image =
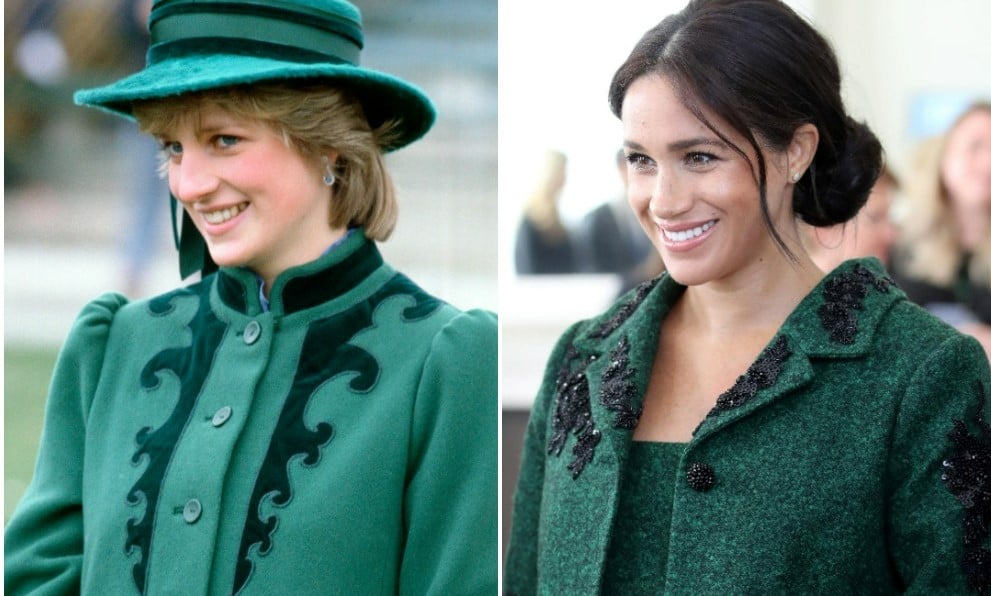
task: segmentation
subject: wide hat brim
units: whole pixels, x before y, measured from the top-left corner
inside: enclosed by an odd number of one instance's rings
[[[375,70],[349,64],[317,63],[302,63],[267,57],[230,54],[206,54],[174,57],[148,66],[143,70],[106,86],[77,91],[74,96],[75,102],[132,118],[132,104],[137,101],[172,97],[205,90],[270,81],[321,80],[351,92],[361,104],[370,125],[374,128],[389,120],[398,121],[393,143],[383,149],[388,151],[402,147],[422,137],[431,127],[436,117],[435,109],[425,93],[415,86],[394,76]]]

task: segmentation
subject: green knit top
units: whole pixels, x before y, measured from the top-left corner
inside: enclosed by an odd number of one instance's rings
[[[608,549],[603,581],[604,592],[630,595],[662,593],[664,588],[675,482],[679,463],[685,449],[686,443],[642,442],[637,441],[632,443],[619,497],[619,508],[613,535]]]

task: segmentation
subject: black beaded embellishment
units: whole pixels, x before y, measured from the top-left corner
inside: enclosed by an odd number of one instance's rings
[[[952,456],[943,461],[943,471],[941,478],[947,488],[964,508],[963,538],[965,550],[963,561],[963,567],[970,588],[983,595],[991,594],[991,551],[981,546],[991,534],[991,427],[984,417],[984,408],[986,397],[983,384],[977,383],[975,392],[978,402],[975,420],[978,431],[972,436],[964,420],[956,420],[948,436],[955,446]]]
[[[695,462],[690,465],[687,471],[687,481],[690,487],[699,492],[706,492],[713,487],[715,480],[715,476],[713,468],[709,465],[704,463]]]
[[[826,282],[824,290],[825,303],[819,308],[818,312],[821,322],[829,333],[832,341],[847,345],[854,343],[858,330],[856,311],[863,310],[863,301],[866,297],[870,286],[883,293],[887,293],[894,282],[889,277],[879,278],[863,266],[858,264],[850,271],[833,277]]]
[[[599,339],[610,336],[617,329],[634,313],[650,292],[660,280],[659,277],[641,283],[636,289],[633,298],[618,308],[612,317],[603,322],[595,329],[588,334],[588,338]]]
[[[781,372],[784,361],[792,354],[787,344],[787,337],[782,335],[751,364],[746,373],[738,378],[733,386],[717,398],[716,403],[708,416],[713,416],[742,405],[750,399],[760,390],[772,386]]]
[[[595,448],[601,440],[602,434],[595,426],[591,411],[590,393],[586,371],[589,364],[597,359],[597,354],[589,355],[583,362],[573,344],[569,344],[566,349],[564,360],[556,379],[556,402],[552,424],[553,434],[548,444],[547,454],[559,456],[570,433],[578,439],[572,451],[574,458],[568,465],[574,479],[578,478],[584,468],[594,457]],[[625,336],[610,354],[612,362],[602,376],[603,384],[600,400],[609,410],[617,413],[614,423],[617,428],[634,428],[641,412],[631,407],[636,388],[630,379],[635,373],[635,369],[629,369],[629,342]],[[614,314],[587,334],[587,338],[602,339],[612,334],[633,314],[661,278],[655,278],[639,285],[630,300],[619,307]]]
[[[630,346],[628,337],[624,335],[610,355],[610,363],[603,373],[601,386],[600,401],[606,408],[615,413],[614,427],[621,429],[633,429],[637,424],[643,408],[633,408],[632,401],[637,394],[637,388],[631,379],[636,374],[636,369],[629,368],[629,354]]]
[[[548,445],[547,452],[558,457],[564,446],[569,433],[573,433],[578,440],[572,451],[574,458],[568,467],[572,474],[573,479],[577,479],[586,465],[593,459],[595,448],[601,439],[601,431],[597,430],[592,416],[588,382],[585,371],[594,356],[573,370],[571,363],[578,359],[578,354],[573,345],[569,345],[566,350],[565,361],[558,373],[556,384],[556,405],[552,424],[554,433]]]

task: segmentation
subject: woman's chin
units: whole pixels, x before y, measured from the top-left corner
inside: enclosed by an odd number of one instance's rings
[[[678,259],[668,259],[665,263],[666,271],[671,278],[679,284],[685,286],[698,286],[713,280],[713,275],[710,269],[703,264],[699,263],[678,262]]]
[[[238,267],[246,265],[247,261],[243,255],[238,254],[227,251],[214,249],[210,249],[209,252],[211,258],[216,265],[220,267]]]

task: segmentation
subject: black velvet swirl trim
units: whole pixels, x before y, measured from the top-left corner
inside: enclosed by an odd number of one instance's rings
[[[978,382],[975,392],[978,404],[974,420],[977,431],[972,436],[964,420],[956,420],[948,436],[954,445],[953,453],[943,463],[942,481],[964,509],[964,522],[963,535],[964,549],[963,568],[970,588],[983,595],[991,594],[991,551],[983,547],[991,532],[991,427],[983,416],[986,397],[984,386]]]
[[[600,401],[606,408],[615,413],[614,427],[621,429],[635,429],[643,408],[634,408],[632,402],[637,394],[637,388],[631,379],[636,373],[636,369],[630,368],[629,352],[630,348],[628,337],[624,335],[610,355],[610,363],[603,373],[600,394]]]
[[[636,289],[632,298],[617,309],[613,316],[603,322],[596,328],[588,334],[588,338],[599,339],[607,337],[613,333],[617,329],[634,313],[650,292],[660,280],[659,277],[641,283]]]
[[[427,294],[402,274],[397,274],[368,299],[337,315],[311,323],[304,339],[299,363],[264,460],[261,466],[249,504],[249,513],[243,530],[234,581],[234,593],[239,593],[254,572],[254,564],[249,553],[257,546],[257,556],[266,556],[272,548],[278,519],[275,514],[263,516],[262,502],[268,500],[274,508],[282,509],[290,504],[294,490],[290,481],[290,461],[299,456],[302,467],[314,467],[320,463],[322,451],[332,439],[334,432],[332,425],[325,421],[317,422],[312,430],[304,424],[304,412],[320,387],[338,375],[349,375],[348,389],[358,394],[370,392],[377,382],[382,369],[374,356],[362,348],[350,343],[355,336],[374,325],[374,314],[380,303],[397,296],[407,296],[412,303],[401,311],[400,318],[403,322],[417,321],[431,315],[443,305],[441,301]]]
[[[556,404],[552,423],[554,433],[547,447],[548,454],[559,456],[570,432],[576,436],[577,442],[572,451],[574,457],[567,467],[571,471],[573,479],[577,479],[587,464],[592,461],[595,449],[601,439],[601,431],[595,428],[595,423],[592,417],[588,382],[585,372],[589,363],[594,360],[594,355],[574,368],[574,362],[579,360],[579,356],[573,345],[569,345],[566,350],[565,358],[556,378]]]
[[[750,400],[758,391],[773,386],[783,368],[783,364],[791,354],[787,341],[787,337],[782,335],[778,337],[774,344],[767,348],[749,368],[744,375],[740,376],[732,387],[718,397],[715,406],[709,413],[709,417],[740,406]]]
[[[189,296],[198,297],[198,309],[187,324],[192,340],[191,345],[164,349],[153,357],[142,370],[140,382],[144,391],[152,391],[160,386],[160,376],[170,373],[180,380],[180,391],[176,406],[166,421],[159,428],[143,427],[136,434],[136,449],[132,457],[133,465],[145,464],[145,468],[138,480],[127,493],[127,504],[134,506],[145,504],[142,517],[129,519],[126,528],[125,552],[129,554],[138,550],[138,561],[132,566],[132,578],[139,592],[144,593],[148,562],[159,503],[162,483],[182,432],[194,410],[195,403],[213,363],[216,352],[227,329],[226,325],[215,316],[209,305],[209,284],[202,283],[155,298],[148,303],[149,312],[154,316],[164,316],[174,312],[177,300]]]
[[[874,287],[878,292],[887,293],[894,281],[887,277],[879,278],[863,266],[858,264],[850,271],[833,277],[826,282],[824,290],[825,303],[819,308],[818,313],[822,324],[829,333],[832,341],[846,345],[854,344],[858,330],[856,311],[863,310],[863,301],[867,296],[869,287]]]

